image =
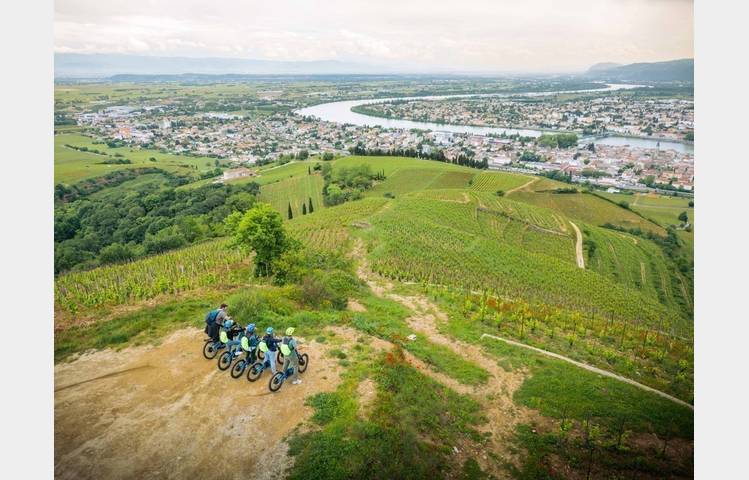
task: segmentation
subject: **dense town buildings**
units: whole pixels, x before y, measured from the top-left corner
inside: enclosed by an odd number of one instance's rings
[[[627,145],[615,146],[601,144],[584,137],[573,148],[553,148],[544,146],[533,138],[514,136],[490,136],[433,131],[390,129],[334,123],[302,116],[289,111],[262,116],[250,116],[221,112],[182,113],[168,105],[111,106],[98,112],[80,114],[76,121],[94,135],[106,141],[113,141],[180,154],[208,156],[229,160],[237,166],[268,162],[299,153],[345,155],[354,147],[367,152],[407,152],[417,156],[428,156],[440,151],[448,161],[461,156],[487,162],[490,168],[535,172],[558,171],[565,173],[572,181],[593,183],[612,188],[643,189],[644,184],[688,191],[694,190],[694,160],[692,154],[665,148],[639,148]],[[609,132],[643,135],[648,127],[663,138],[680,138],[693,129],[692,103],[681,100],[652,100],[623,101],[617,96],[569,102],[519,102],[487,97],[446,101],[415,101],[368,105],[367,108],[418,120],[444,119],[447,123],[497,125],[568,130],[594,129],[596,133]]]

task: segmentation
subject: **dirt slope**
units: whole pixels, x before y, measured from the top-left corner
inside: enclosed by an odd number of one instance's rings
[[[72,362],[56,365],[55,373],[55,477],[60,479],[117,478],[147,479],[152,478],[278,478],[287,464],[285,437],[311,414],[311,409],[304,406],[304,398],[317,392],[334,390],[339,381],[339,366],[326,355],[328,346],[316,343],[303,344],[303,350],[311,356],[310,367],[303,375],[303,384],[297,386],[287,382],[278,393],[271,394],[267,388],[268,372],[256,383],[249,383],[245,377],[235,380],[217,369],[215,360],[207,361],[201,354],[203,333],[195,328],[174,332],[158,346],[128,348],[118,352],[107,350],[85,355]],[[258,460],[278,466],[274,473],[257,469]]]

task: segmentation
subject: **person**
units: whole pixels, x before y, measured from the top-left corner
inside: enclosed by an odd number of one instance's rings
[[[229,352],[233,354],[233,358],[241,353],[240,347],[241,341],[239,335],[243,330],[241,326],[237,324],[231,319],[228,319],[224,321],[223,327],[227,335],[228,341],[226,342],[226,346],[229,350]]]
[[[213,310],[208,313],[205,320],[206,324],[205,332],[215,343],[219,342],[219,334],[220,328],[224,321],[229,318],[226,311],[229,305],[222,303],[219,308]]]
[[[299,371],[299,358],[297,348],[297,342],[293,335],[295,330],[294,327],[288,327],[285,335],[282,340],[282,345],[281,349],[284,355],[283,371],[286,372],[289,367],[293,367],[292,380],[292,384],[301,384],[302,382],[298,375]]]
[[[241,349],[246,352],[246,361],[251,364],[254,363],[256,355],[255,349],[259,343],[258,337],[255,331],[255,323],[251,323],[247,325],[244,333],[241,335],[240,342]]]
[[[262,339],[266,344],[268,348],[268,352],[265,353],[265,360],[269,362],[270,367],[273,374],[277,373],[276,364],[276,358],[278,350],[278,343],[280,343],[279,339],[273,336],[273,331],[274,331],[272,327],[268,327],[266,330],[266,334]]]

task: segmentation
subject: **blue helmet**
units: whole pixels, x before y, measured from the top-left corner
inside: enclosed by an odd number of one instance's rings
[[[249,333],[251,333],[255,331],[255,324],[253,323],[251,323],[247,325],[246,330]]]
[[[228,319],[223,323],[224,328],[228,329],[232,327],[233,323],[233,321],[229,319]]]
[[[268,327],[266,330],[266,334],[270,335],[271,334],[273,333],[273,329],[272,327]]]

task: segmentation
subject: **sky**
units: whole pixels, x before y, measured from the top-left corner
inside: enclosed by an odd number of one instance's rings
[[[693,57],[693,2],[689,0],[369,0],[131,0],[114,2],[97,0],[55,0],[55,53],[117,53],[160,56],[225,57],[293,61],[336,60],[415,70],[497,72],[554,72],[579,71],[599,62],[631,63]]]

